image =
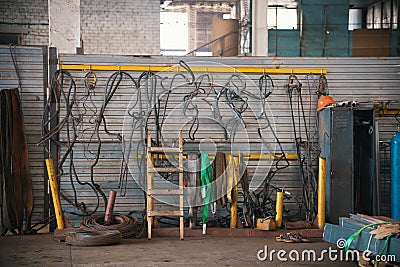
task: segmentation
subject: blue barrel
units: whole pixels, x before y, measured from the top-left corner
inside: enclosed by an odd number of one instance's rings
[[[391,217],[396,220],[400,220],[400,127],[396,134],[392,137],[391,142],[391,198]]]

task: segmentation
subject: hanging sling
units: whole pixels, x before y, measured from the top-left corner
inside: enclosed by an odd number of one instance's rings
[[[202,152],[201,155],[201,178],[200,176],[201,184],[202,189],[201,187],[202,193],[201,193],[203,200],[203,214],[202,218],[203,228],[203,234],[205,234],[206,230],[206,226],[208,215],[208,205],[210,204],[213,193],[212,190],[212,167],[211,167],[209,158],[207,153]]]
[[[200,177],[199,173],[200,169],[200,160],[198,152],[188,152],[187,157],[187,181],[186,188],[187,196],[186,198],[188,202],[189,209],[188,216],[190,219],[190,223],[189,227],[193,229],[196,225],[197,212],[198,208],[198,204],[195,203],[200,203],[200,193],[198,187],[200,184]]]
[[[213,168],[214,174],[213,176],[215,181],[215,199],[217,200],[217,204],[222,205],[220,206],[225,207],[227,202],[226,197],[226,167],[226,163],[225,154],[222,152],[217,152],[213,163],[214,164]]]
[[[19,96],[18,89],[12,89],[10,90],[4,90],[0,91],[0,120],[1,125],[0,138],[1,151],[0,156],[0,192],[1,222],[2,230],[1,235],[5,235],[9,231],[16,235],[22,235],[23,223],[25,218],[25,229],[26,233],[31,233],[31,219],[33,207],[33,200],[32,181],[29,168],[28,154],[28,150],[21,103]]]

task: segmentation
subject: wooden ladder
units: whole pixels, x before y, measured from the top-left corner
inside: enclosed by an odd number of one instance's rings
[[[151,147],[151,134],[149,130],[147,138],[147,211],[148,233],[148,239],[150,240],[152,236],[152,227],[155,216],[180,216],[180,239],[183,240],[184,236],[184,199],[183,190],[184,186],[183,177],[183,143],[182,132],[179,133],[179,147]],[[179,173],[179,189],[154,189],[154,173]],[[154,210],[154,195],[179,195],[179,210],[164,210],[160,211]],[[179,162],[179,167],[154,167],[154,154],[162,154],[164,153],[178,154]]]

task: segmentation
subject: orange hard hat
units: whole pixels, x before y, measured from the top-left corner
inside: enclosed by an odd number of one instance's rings
[[[330,96],[323,96],[318,99],[318,104],[317,111],[319,111],[326,107],[327,106],[335,103],[333,98]]]

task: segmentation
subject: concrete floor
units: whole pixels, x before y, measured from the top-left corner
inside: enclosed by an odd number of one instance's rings
[[[79,247],[69,246],[64,243],[54,240],[52,233],[42,233],[32,236],[8,236],[0,238],[0,266],[124,266],[228,266],[280,266],[284,264],[290,266],[357,266],[356,264],[348,262],[331,261],[326,253],[323,261],[314,262],[310,261],[301,261],[293,261],[289,259],[288,253],[294,249],[300,253],[305,250],[315,250],[318,257],[323,249],[337,249],[336,245],[324,242],[320,239],[312,239],[312,243],[286,243],[276,242],[273,238],[257,237],[188,237],[182,241],[174,237],[155,237],[151,240],[143,239],[125,239],[118,245],[98,247]],[[287,253],[284,257],[288,258],[287,262],[278,261],[277,254],[273,254],[273,261],[268,260],[260,261],[257,257],[257,252],[265,248],[267,246],[268,251],[284,249]]]

